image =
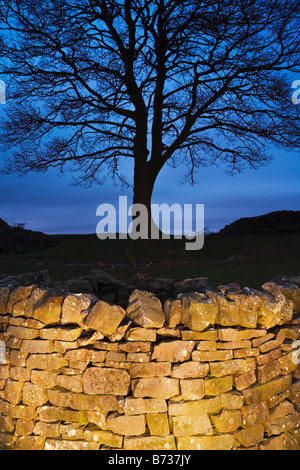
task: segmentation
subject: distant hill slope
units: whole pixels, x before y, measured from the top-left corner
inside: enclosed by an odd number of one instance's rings
[[[223,235],[232,235],[255,234],[273,234],[290,232],[288,233],[300,232],[300,211],[278,211],[255,217],[242,218],[224,227],[219,233]]]
[[[49,236],[42,233],[29,230],[19,227],[13,227],[11,226],[1,219],[0,220],[0,254],[10,254],[27,253],[44,249],[53,244],[53,242]]]

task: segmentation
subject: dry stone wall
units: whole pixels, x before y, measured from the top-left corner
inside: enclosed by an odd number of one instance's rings
[[[134,290],[126,310],[117,305],[111,305],[88,294],[73,294],[58,296],[38,286],[3,287],[0,291],[0,340],[5,347],[6,359],[0,366],[0,446],[16,449],[64,449],[186,450],[218,450],[247,449],[272,450],[299,449],[300,399],[300,374],[296,349],[300,336],[300,290],[296,284],[281,286],[269,282],[259,291],[223,286],[218,293],[207,288],[204,293],[190,293],[168,300],[163,304],[150,292]]]

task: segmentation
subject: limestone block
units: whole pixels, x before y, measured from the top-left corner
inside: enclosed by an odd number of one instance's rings
[[[81,410],[83,411],[94,410],[103,412],[114,411],[117,409],[117,404],[116,397],[112,395],[87,395],[83,393],[71,393],[65,390],[61,389],[52,389],[48,390],[48,394],[49,402],[58,407],[66,407],[71,408],[75,410]]]
[[[236,431],[240,427],[242,423],[241,412],[238,410],[224,410],[218,415],[212,415],[211,418],[214,427],[218,433],[228,433]]]
[[[111,431],[116,434],[124,435],[129,436],[137,436],[145,433],[146,426],[146,422],[145,415],[141,414],[137,415],[130,415],[110,414],[107,418],[107,429]]]
[[[18,419],[16,422],[15,435],[20,436],[27,436],[32,434],[34,428],[35,422],[34,420],[30,419]]]
[[[273,408],[270,412],[270,423],[276,422],[279,419],[289,414],[293,414],[295,410],[293,405],[290,401],[286,400],[284,400]]]
[[[127,341],[146,341],[155,342],[156,340],[156,331],[155,329],[136,327],[135,328],[131,328],[126,332],[125,337]]]
[[[57,373],[48,371],[46,370],[33,370],[29,369],[31,372],[31,382],[34,384],[38,385],[39,387],[48,389],[53,387],[55,386],[57,382],[56,381]]]
[[[126,362],[126,353],[119,351],[107,351],[106,356],[106,364],[108,364],[110,362]],[[130,367],[129,364],[128,367]],[[118,367],[120,367],[119,365]]]
[[[167,402],[163,399],[145,398],[141,398],[127,397],[127,398],[120,400],[120,405],[126,415],[150,413],[162,413],[167,411]]]
[[[289,389],[291,385],[292,381],[291,374],[283,377],[277,378],[265,384],[259,385],[254,385],[254,386],[244,390],[242,392],[245,398],[246,404],[250,404],[259,402],[267,400],[271,398],[275,395],[285,391]]]
[[[71,422],[75,422],[81,425],[85,425],[88,424],[86,413],[82,411],[78,411],[52,406],[48,406],[37,407],[38,419],[43,422],[56,422],[60,421]]]
[[[93,345],[94,348],[97,348],[96,343],[104,338],[104,335],[99,331],[89,331],[81,335],[81,336],[78,340],[78,346],[81,347],[87,346],[89,345]],[[117,328],[116,332],[118,330]]]
[[[296,428],[300,428],[300,413],[296,413],[283,417],[274,422],[269,425],[268,430],[269,434],[276,435],[278,435],[284,432],[288,432]]]
[[[82,328],[78,327],[56,326],[58,327],[46,328],[42,329],[40,332],[40,337],[43,339],[53,340],[66,341],[71,341],[69,342],[75,341],[78,339],[82,332]]]
[[[131,385],[133,392],[134,397],[141,398],[145,397],[167,399],[180,394],[179,385],[179,380],[174,378],[162,377],[154,377],[152,378],[148,378],[134,379],[131,381]]]
[[[208,374],[209,370],[209,364],[196,362],[192,361],[188,361],[181,364],[174,364],[172,368],[171,376],[175,378],[183,379],[188,378],[200,378],[204,377]]]
[[[5,288],[0,288],[0,315],[2,315],[8,313],[7,306],[9,295],[10,290],[9,287],[3,287]],[[10,311],[9,313],[11,313]]]
[[[217,312],[216,323],[223,326],[232,326],[239,325],[248,328],[256,328],[260,301],[258,296],[235,293],[234,292],[228,293],[226,297],[220,293],[207,290],[207,294],[213,301],[217,308]]]
[[[10,377],[10,365],[8,364],[0,364],[0,379],[6,380],[6,379]]]
[[[175,437],[183,436],[200,435],[198,434],[205,435],[213,435],[213,430],[211,422],[207,414],[201,414],[193,417],[191,416],[175,416],[172,418],[173,428],[173,433]]]
[[[260,450],[271,450],[275,451],[284,450],[299,450],[299,444],[298,444],[296,439],[291,436],[291,435],[283,433],[279,436],[272,438],[264,440],[260,445]]]
[[[26,361],[26,367],[33,369],[39,369],[51,371],[59,370],[63,367],[68,365],[68,361],[58,353],[54,353],[50,354],[31,354]]]
[[[293,305],[293,309],[295,313],[299,314],[300,312],[300,291],[299,287],[295,284],[291,283],[289,284],[283,285],[279,285],[279,288],[281,292],[287,299],[292,301]]]
[[[234,357],[236,359],[238,359],[250,357],[258,357],[260,354],[258,349],[256,348],[244,348],[242,349],[237,349],[233,351]]]
[[[220,397],[221,403],[222,408],[227,409],[241,409],[244,404],[244,398],[241,392],[233,391],[234,392],[229,392],[221,395]]]
[[[232,359],[233,357],[233,351],[231,350],[219,350],[215,351],[193,351],[192,353],[192,357],[193,361],[207,362],[222,361],[228,361]]]
[[[255,426],[244,429],[236,432],[235,435],[236,439],[245,447],[250,447],[254,446],[258,444],[263,440],[264,436],[264,426],[260,424]]]
[[[71,440],[67,440],[55,439],[47,438],[45,442],[44,449],[47,450],[57,451],[60,450],[64,451],[65,450],[88,450],[86,451],[93,450],[98,450],[100,446],[100,443],[96,442],[90,442],[83,440],[77,440],[75,441]]]
[[[72,423],[70,424],[59,424],[59,432],[61,435],[62,439],[68,439],[73,440],[84,439],[84,428],[79,427],[77,423]]]
[[[170,342],[165,341],[158,344],[154,346],[154,348],[152,356],[152,360],[167,362],[182,362],[187,361],[191,358],[191,353],[195,345],[195,341],[189,341],[175,340]]]
[[[30,382],[25,382],[23,388],[22,397],[22,401],[25,405],[34,406],[41,406],[48,402],[48,397],[46,389],[42,388],[37,385]]]
[[[210,341],[216,341],[218,338],[218,333],[216,329],[212,328],[209,329],[204,331],[202,331],[182,330],[181,332],[181,336],[182,340],[194,340],[199,341],[197,340]]]
[[[91,367],[86,370],[83,374],[83,389],[85,393],[90,394],[102,394],[123,395],[127,395],[129,390],[130,382],[130,378],[129,374],[125,370],[108,368],[103,368]]]
[[[279,361],[281,373],[282,375],[286,375],[296,370],[298,367],[297,361],[295,361],[294,353],[293,351],[288,354],[281,356],[278,361]]]
[[[260,354],[256,359],[258,366],[261,366],[270,362],[272,362],[277,359],[281,358],[281,348],[277,348],[272,350],[268,353]]]
[[[6,402],[3,402],[4,407],[0,406],[1,413],[2,413],[12,418],[19,419],[19,418],[24,419],[36,419],[37,417],[36,407],[28,406],[27,406],[20,404],[15,405],[7,402],[5,401]],[[1,402],[0,400],[0,404],[1,406]]]
[[[53,346],[51,341],[47,340],[43,340],[39,339],[35,340],[28,340],[24,339],[22,342],[20,349],[21,352],[30,353],[44,354],[51,353],[53,350]]]
[[[229,391],[232,390],[233,386],[233,379],[232,375],[228,375],[230,376],[226,376],[219,378],[215,378],[205,379],[205,395],[220,395]]]
[[[258,366],[257,371],[257,381],[262,384],[270,381],[281,373],[281,365],[278,359],[261,366]]]
[[[51,324],[58,323],[60,319],[61,313],[61,306],[63,301],[63,297],[56,297],[46,294],[35,304],[33,313],[34,319],[38,320],[46,324]]]
[[[19,301],[18,301],[13,305],[12,312],[13,317],[20,317],[25,315],[25,311],[27,303],[28,303],[28,299],[24,299]]]
[[[257,324],[259,312],[261,301],[260,297],[254,294],[248,294],[236,292],[230,292],[225,295],[229,301],[233,301],[238,308],[238,312],[239,320],[237,324],[246,328],[255,328]]]
[[[104,411],[96,410],[98,411],[92,410],[91,411],[87,411],[87,415],[89,422],[96,424],[99,428],[103,430],[107,430],[106,419],[108,412],[109,411]]]
[[[9,352],[9,349],[13,350],[14,349],[20,349],[21,344],[22,340],[22,339],[19,338],[14,336],[9,336],[6,341],[6,346]],[[10,353],[12,352],[11,350]]]
[[[127,437],[124,438],[124,450],[160,450],[167,451],[176,450],[175,440],[174,436],[142,436],[136,437],[131,438]]]
[[[29,298],[27,299],[24,311],[24,316],[30,319],[33,317],[35,304],[43,298],[48,292],[46,289],[35,287],[32,291],[32,292]]]
[[[257,348],[258,347],[264,343],[272,339],[274,339],[275,335],[274,334],[269,332],[268,334],[266,330],[265,329],[267,335],[259,337],[253,339],[252,342],[252,346]]]
[[[105,336],[112,335],[115,331],[123,319],[125,315],[125,311],[122,307],[115,305],[111,305],[103,301],[98,300],[87,317],[85,324],[85,328],[99,331]]]
[[[196,296],[187,296],[183,297],[182,302],[182,316],[181,321],[184,325],[193,330],[200,331],[207,329],[210,325],[214,325],[216,322],[217,312],[217,308],[214,304],[211,299],[203,294],[199,294]]]
[[[262,326],[268,329],[276,325],[281,325],[286,322],[292,319],[293,313],[293,305],[292,301],[287,299],[281,292],[279,287],[274,283],[269,283],[262,285],[264,291],[255,291],[260,298],[262,303],[260,308],[258,320],[258,325]]]
[[[83,390],[82,380],[82,376],[80,375],[70,375],[58,374],[57,377],[56,382],[57,380],[57,385],[73,392],[81,393]]]
[[[256,382],[256,376],[255,371],[250,371],[245,373],[234,377],[234,385],[237,390],[243,390]]]
[[[226,328],[222,328],[218,329],[218,337],[220,341],[228,341],[226,342],[233,341],[238,341],[249,340],[253,338],[255,338],[264,337],[267,333],[268,332],[264,329],[250,329]]]
[[[217,350],[217,342],[215,341],[206,341],[204,340],[199,342],[196,349],[200,351],[213,351]]]
[[[13,380],[26,381],[30,381],[31,374],[31,370],[23,367],[13,366],[10,369],[10,376]]]
[[[146,421],[151,435],[160,436],[162,436],[170,434],[170,429],[168,415],[167,413],[148,413],[146,416]]]
[[[88,314],[88,310],[91,306],[94,298],[91,294],[73,294],[66,296],[62,305],[62,313],[61,324],[77,324],[82,327],[83,327],[85,319]]]
[[[165,301],[163,309],[165,314],[167,324],[170,328],[174,328],[178,325],[179,325],[181,321],[182,311],[182,304],[180,299],[175,300],[171,300],[169,299]]]
[[[24,352],[20,352],[19,350],[15,350],[11,349],[9,355],[9,361],[11,365],[23,367],[26,365],[26,359],[28,355],[28,353]]]
[[[220,412],[222,407],[221,400],[220,396],[215,398],[204,398],[198,401],[189,401],[173,402],[169,401],[168,410],[170,416],[195,416],[200,414],[211,413],[215,414]]]
[[[48,423],[40,421],[36,421],[34,426],[33,433],[36,435],[55,438],[60,436],[59,426],[60,426],[58,422],[56,423]]]
[[[7,331],[6,330],[7,335],[12,335],[22,339],[33,339],[38,337],[39,335],[39,330],[31,328],[28,328],[20,326],[10,326],[12,325],[8,326]]]
[[[25,328],[32,328],[38,330],[40,330],[45,327],[45,324],[39,321],[32,318],[26,318],[24,321],[22,318],[22,324],[21,326]],[[30,299],[29,299],[27,303],[28,306],[28,303]],[[14,320],[16,320],[15,318]]]
[[[109,431],[98,430],[94,429],[90,429],[86,428],[84,432],[84,439],[93,443],[96,443],[101,445],[105,445],[109,447],[116,448],[122,448],[123,440],[123,436],[117,435]]]
[[[52,340],[53,346],[53,351],[63,354],[67,351],[71,349],[75,349],[78,347],[79,347],[78,341],[60,341],[54,340],[53,342]]]
[[[171,375],[171,362],[158,362],[156,363],[132,363],[130,367],[130,374],[131,378],[146,377],[168,376]]]
[[[279,341],[275,339],[275,340],[268,341],[260,345],[258,348],[261,353],[265,353],[277,348],[279,348],[281,345]]]
[[[13,308],[16,303],[21,300],[27,299],[31,294],[34,288],[33,284],[30,286],[22,286],[18,287],[11,292],[10,291],[9,297],[7,302],[7,306],[6,308],[8,313],[12,314],[13,312]]]
[[[6,382],[4,390],[4,399],[10,403],[13,404],[17,404],[21,401],[22,397],[23,382],[16,381],[9,378]]]
[[[18,450],[42,450],[44,449],[45,441],[45,437],[39,436],[20,436],[16,441],[15,445],[15,449]]]
[[[129,353],[136,353],[149,352],[151,348],[151,342],[145,341],[135,341],[133,342],[127,342],[121,343],[117,345],[117,349],[119,349],[122,351]]]
[[[127,331],[131,325],[132,323],[130,320],[129,322],[123,325],[118,326],[118,327],[114,332],[112,335],[108,335],[108,338],[111,342],[120,341],[123,339]]]
[[[256,369],[256,362],[254,358],[249,358],[247,359],[234,359],[230,361],[225,361],[212,363],[210,366],[211,375],[217,377],[221,377],[227,375],[234,374],[239,375]]]
[[[134,290],[129,299],[129,303],[126,312],[127,316],[136,324],[145,328],[160,328],[164,325],[165,321],[165,315],[162,308],[161,302],[151,293],[146,291]]]
[[[85,348],[80,348],[66,352],[64,356],[67,360],[72,361],[81,361],[98,362],[102,362],[105,360],[106,356],[106,351],[101,350],[101,351]]]
[[[204,397],[204,380],[202,379],[196,378],[194,379],[181,379],[180,382],[181,398],[185,400],[198,400]]]
[[[14,422],[12,418],[8,416],[1,416],[0,414],[0,426],[1,432],[13,432],[15,428]]]
[[[234,349],[232,350],[241,349],[250,349],[251,347],[251,341],[249,340],[243,340],[241,341],[237,341],[223,342],[219,342],[217,345],[218,349]]]
[[[254,426],[258,424],[264,424],[268,421],[270,416],[268,408],[266,402],[260,402],[249,405],[243,406],[241,409],[243,425],[246,427],[250,427]]]
[[[197,293],[202,291],[208,284],[208,278],[206,277],[201,277],[197,278],[188,278],[181,281],[178,281],[174,283],[174,294],[177,295],[177,294],[195,292]]]
[[[218,450],[222,451],[231,450],[234,446],[236,442],[235,436],[232,434],[222,434],[224,435],[204,436],[177,437],[177,445],[178,450]]]

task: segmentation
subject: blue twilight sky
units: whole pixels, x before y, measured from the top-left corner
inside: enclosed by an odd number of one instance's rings
[[[198,175],[199,184],[192,187],[188,184],[180,185],[179,182],[185,171],[184,167],[173,169],[166,166],[159,175],[155,185],[152,203],[205,204],[205,226],[213,231],[217,231],[229,223],[242,217],[250,217],[280,210],[300,210],[300,153],[273,150],[274,161],[268,166],[255,171],[249,170],[233,177],[227,175],[224,166],[203,168]],[[101,186],[94,186],[90,189],[70,186],[71,172],[59,177],[54,170],[44,174],[31,174],[24,177],[0,175],[0,217],[10,223],[26,223],[26,228],[50,234],[95,233],[99,217],[96,217],[96,210],[99,204],[110,203],[118,207],[118,196],[128,195],[128,206],[132,203],[132,189],[122,190],[121,186],[116,186],[110,181]],[[130,160],[124,169],[124,173],[133,174],[133,168]],[[4,112],[0,108],[0,115]]]
[[[226,225],[242,217],[250,217],[281,210],[300,210],[300,153],[280,151],[274,148],[272,163],[258,170],[250,170],[232,177],[226,174],[224,166],[203,168],[198,175],[198,184],[192,187],[188,184],[180,185],[179,182],[185,172],[184,166],[174,169],[165,166],[157,179],[151,203],[204,204],[205,212],[204,226],[213,231],[217,231]],[[94,186],[89,189],[70,185],[72,173],[58,176],[54,170],[44,174],[33,173],[24,177],[13,175],[0,175],[0,217],[9,223],[26,223],[26,228],[50,234],[74,234],[95,233],[99,217],[96,217],[96,208],[103,203],[110,203],[118,208],[118,196],[128,194],[128,204],[132,204],[132,189],[122,190],[122,186],[115,186],[110,180],[101,186]],[[133,178],[133,162],[129,160],[123,165],[123,172]],[[300,81],[294,84],[299,88],[296,95],[300,118]],[[0,118],[4,115],[5,105],[1,104],[1,88],[0,90]],[[291,76],[294,80],[300,79],[299,73]],[[2,162],[0,156],[0,167]]]

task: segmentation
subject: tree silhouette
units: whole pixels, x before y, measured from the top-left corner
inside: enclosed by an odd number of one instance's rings
[[[116,0],[0,0],[1,56],[0,76],[7,84],[7,119],[2,124],[2,151],[12,149],[4,167],[6,173],[17,172],[22,175],[30,171],[44,171],[52,167],[73,170],[77,183],[88,186],[94,182],[102,183],[108,175],[126,183],[121,166],[130,158],[134,160],[134,203],[144,203],[149,209],[154,184],[160,171],[166,163],[175,166],[183,162],[186,168],[185,180],[194,183],[196,170],[205,165],[225,162],[231,172],[240,171],[249,166],[255,168],[269,161],[268,143],[286,149],[298,149],[300,130],[298,111],[291,99],[291,79],[287,73],[300,70],[300,1],[280,0]]]

